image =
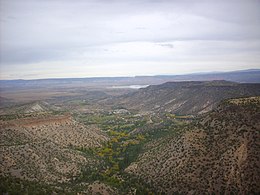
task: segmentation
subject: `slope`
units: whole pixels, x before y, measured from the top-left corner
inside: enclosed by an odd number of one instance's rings
[[[260,84],[242,84],[224,81],[193,81],[189,82],[170,82],[159,85],[153,85],[143,89],[140,89],[136,92],[125,95],[111,101],[112,103],[119,102],[118,104],[129,109],[140,111],[165,111],[173,113],[182,115],[199,114],[207,112],[211,110],[222,100],[230,98],[239,97],[246,97],[260,95]]]
[[[87,148],[100,146],[104,141],[108,140],[106,136],[102,134],[98,127],[94,125],[90,126],[85,126],[73,120],[69,114],[65,115],[58,115],[46,114],[30,117],[7,120],[0,120],[0,149],[1,153],[0,160],[0,171],[2,176],[12,176],[23,179],[50,182],[64,182],[79,174],[82,166],[91,163],[95,163],[93,159],[86,157],[76,150],[78,148],[83,147]]]
[[[139,156],[138,160],[130,165],[125,171],[134,175],[146,181],[160,192],[168,194],[178,193],[189,194],[205,194],[209,193],[222,194],[256,194],[260,192],[260,163],[259,159],[260,151],[260,137],[259,133],[260,127],[260,97],[252,97],[250,98],[243,98],[227,100],[223,102],[213,111],[206,115],[196,123],[192,123],[185,128],[183,133],[177,136],[171,136],[160,139],[146,145],[146,152]]]

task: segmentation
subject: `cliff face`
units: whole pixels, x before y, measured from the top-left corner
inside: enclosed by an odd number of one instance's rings
[[[204,82],[196,81],[197,82],[191,81],[193,82],[170,82],[159,85],[151,86],[141,89],[134,93],[123,96],[116,100],[118,102],[123,106],[127,108],[142,111],[165,111],[173,113],[182,114],[180,115],[199,114],[204,113],[209,111],[216,107],[221,101],[226,99],[238,97],[243,97],[256,96],[260,95],[260,84],[242,84],[224,81],[202,81]]]
[[[196,123],[189,126],[182,135],[166,138],[147,145],[147,151],[140,155],[138,160],[127,168],[126,171],[144,179],[161,191],[170,194],[175,192],[196,194],[209,193],[232,193],[239,194],[260,193],[260,186],[259,182],[260,178],[260,137],[259,133],[260,127],[260,97],[254,97],[252,98],[243,98],[230,100],[222,102],[219,106]]]

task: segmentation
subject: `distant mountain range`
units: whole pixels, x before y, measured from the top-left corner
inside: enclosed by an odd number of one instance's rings
[[[26,80],[0,80],[0,89],[13,88],[27,88],[50,87],[60,87],[88,85],[91,86],[103,86],[103,87],[119,85],[133,85],[138,84],[145,85],[160,84],[171,81],[200,81],[223,80],[244,83],[260,83],[260,69],[250,69],[246,70],[227,72],[220,72],[198,73],[182,75],[168,75],[146,76],[124,77],[104,77],[82,78],[56,78],[48,79]]]
[[[223,80],[236,82],[247,83],[259,83],[260,81],[260,69],[250,69],[246,70],[243,70],[227,72],[212,72],[202,73],[198,73],[183,75],[178,75],[162,76],[159,77],[169,77],[175,79],[175,81],[202,81],[219,80]]]

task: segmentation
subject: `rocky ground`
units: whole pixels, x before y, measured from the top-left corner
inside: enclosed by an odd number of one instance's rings
[[[146,152],[139,156],[136,162],[133,162],[125,171],[138,176],[157,188],[161,192],[169,194],[178,193],[190,194],[213,193],[220,193],[228,194],[232,193],[239,194],[259,193],[260,189],[259,181],[260,177],[259,157],[260,153],[260,137],[259,133],[260,127],[260,97],[250,98],[234,99],[225,101],[205,117],[202,118],[198,123],[188,127],[181,135],[160,139],[146,145]]]
[[[259,84],[239,84],[221,81],[216,82],[200,82],[168,83],[132,92],[127,95],[123,92],[117,97],[96,92],[92,92],[87,95],[56,97],[50,100],[18,104],[0,110],[0,193],[21,194],[95,194],[176,194],[180,193],[185,194],[255,194],[260,193],[259,181],[260,177],[259,160],[260,100],[259,96],[229,99],[235,96],[248,96],[259,93]]]
[[[14,176],[19,178],[49,182],[53,182],[57,181],[62,182],[69,180],[70,178],[79,174],[82,166],[91,163],[95,163],[93,159],[83,156],[82,153],[74,149],[82,147],[86,148],[91,147],[96,147],[101,146],[102,143],[108,140],[106,136],[102,134],[100,130],[97,126],[93,125],[87,127],[73,120],[70,115],[60,115],[56,116],[50,115],[40,115],[42,116],[4,121],[0,121],[0,146],[1,154],[0,165],[1,175],[7,175]]]

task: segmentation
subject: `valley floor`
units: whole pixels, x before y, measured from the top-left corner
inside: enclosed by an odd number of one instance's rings
[[[179,132],[181,127],[189,123],[186,117],[167,114],[135,114],[123,109],[116,109],[109,111],[96,111],[92,113],[64,112],[51,111],[47,112],[39,112],[31,114],[25,114],[21,113],[17,114],[1,115],[1,147],[1,192],[20,193],[30,192],[31,194],[37,191],[44,193],[55,191],[59,193],[77,194],[78,192],[85,193],[97,193],[101,188],[111,194],[117,193],[122,194],[129,194],[136,193],[146,194],[150,192],[155,192],[155,189],[140,178],[126,172],[125,169],[133,162],[137,160],[139,154],[145,151],[145,145],[153,140],[161,139]]]

